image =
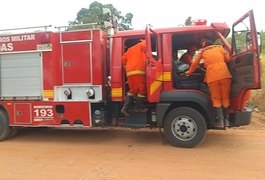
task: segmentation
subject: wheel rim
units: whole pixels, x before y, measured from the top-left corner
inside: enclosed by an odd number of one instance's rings
[[[180,116],[176,118],[172,121],[171,128],[171,130],[174,136],[178,139],[182,141],[188,141],[192,139],[197,133],[197,126],[195,122],[192,118],[185,116]]]

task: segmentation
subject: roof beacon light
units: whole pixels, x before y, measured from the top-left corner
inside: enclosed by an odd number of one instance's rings
[[[197,26],[198,25],[206,25],[207,24],[207,20],[205,19],[198,19],[193,21],[193,25]]]

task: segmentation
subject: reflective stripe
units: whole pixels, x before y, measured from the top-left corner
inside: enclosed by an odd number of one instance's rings
[[[136,96],[141,97],[147,97],[144,95],[139,94]]]
[[[163,72],[163,80],[161,81],[171,81],[171,72]]]
[[[152,94],[153,96],[153,94],[157,89],[161,87],[163,78],[163,74],[162,73],[159,77],[150,84],[150,93],[149,91],[151,97]]]
[[[145,74],[145,71],[139,70],[135,70],[133,71],[127,72],[127,76],[138,74]]]
[[[43,93],[44,98],[53,98],[54,94],[54,91],[52,90],[44,90]]]
[[[132,96],[134,95],[128,92],[127,95],[128,96]]]
[[[122,95],[122,88],[112,88],[112,97],[121,97]]]

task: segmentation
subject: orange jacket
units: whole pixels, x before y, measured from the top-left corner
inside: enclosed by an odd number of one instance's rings
[[[144,40],[141,42],[140,42],[133,46],[129,48],[126,52],[122,57],[122,63],[124,64],[127,76],[133,75],[136,74],[145,74],[146,64],[146,41]]]
[[[205,60],[204,61],[204,66],[206,69],[205,80],[206,84],[217,80],[228,78],[232,78],[232,77],[226,64],[226,62],[232,61],[229,55],[222,46],[218,45],[210,45],[201,50],[198,54],[193,61],[193,62],[189,69],[186,73],[187,75],[191,75],[199,64],[201,59]]]

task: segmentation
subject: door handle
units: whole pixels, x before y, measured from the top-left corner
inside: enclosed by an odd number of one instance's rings
[[[72,65],[71,64],[70,61],[64,61],[63,64],[64,67],[68,67]]]

